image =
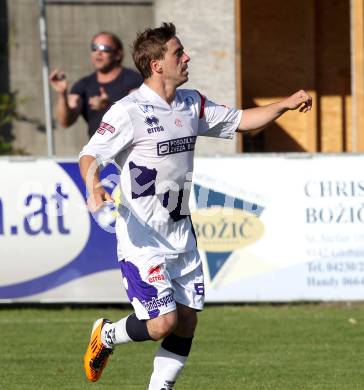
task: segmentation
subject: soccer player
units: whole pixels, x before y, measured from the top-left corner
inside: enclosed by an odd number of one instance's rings
[[[188,201],[192,174],[195,143],[198,136],[233,138],[235,131],[250,131],[263,128],[288,110],[299,110],[304,113],[311,109],[311,97],[302,90],[283,100],[269,105],[245,110],[233,109],[213,103],[195,90],[176,89],[188,80],[188,63],[190,59],[176,34],[175,26],[171,23],[163,23],[160,28],[148,29],[138,35],[133,45],[133,58],[144,79],[144,84],[137,90],[114,104],[105,115],[98,130],[80,154],[80,169],[89,193],[88,203],[92,210],[99,210],[105,202],[113,202],[111,196],[102,186],[96,165],[113,160],[121,167],[120,178],[122,204],[118,206],[119,214],[116,224],[116,233],[118,241],[118,255],[124,286],[135,313],[113,323],[106,319],[99,319],[94,323],[88,348],[84,357],[84,368],[88,379],[95,382],[99,379],[111,353],[117,345],[130,342],[140,342],[148,340],[162,340],[154,358],[154,370],[150,379],[149,390],[165,390],[172,389],[185,364],[190,351],[197,322],[197,312],[203,310],[204,298],[204,283],[201,262],[196,246],[196,241],[188,208]]]

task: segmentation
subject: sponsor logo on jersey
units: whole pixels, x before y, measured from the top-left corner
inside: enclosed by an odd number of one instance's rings
[[[147,116],[145,119],[145,123],[149,126],[157,126],[159,124],[159,120],[156,116],[152,115],[154,116]]]
[[[142,300],[142,304],[148,312],[163,307],[167,307],[168,305],[169,304],[175,302],[173,293],[170,294],[161,298],[157,298],[153,297],[153,299],[149,301]]]
[[[182,121],[178,118],[176,118],[175,121],[175,125],[180,128],[184,126],[183,125]]]
[[[157,152],[158,156],[168,155],[178,153],[191,151],[195,150],[196,136],[187,136],[189,137],[184,137],[165,141],[157,143]]]
[[[165,276],[162,274],[161,273],[161,269],[160,265],[156,265],[158,266],[153,266],[149,268],[148,273],[148,279],[149,283],[153,283],[158,281],[162,281],[165,280]]]
[[[101,122],[98,129],[97,128],[97,133],[101,133],[99,134],[104,135],[107,131],[111,133],[113,133],[115,132],[115,128],[109,124],[104,122]]]
[[[140,104],[138,105],[140,110],[144,113],[149,113],[154,112],[154,108],[153,105],[144,104]]]
[[[149,126],[147,129],[147,131],[149,134],[159,132],[164,131],[164,127],[163,126],[159,126],[159,120],[156,116],[152,115],[153,116],[147,116],[145,119],[145,123]]]

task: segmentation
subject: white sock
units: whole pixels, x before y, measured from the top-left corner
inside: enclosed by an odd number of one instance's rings
[[[160,347],[157,351],[154,360],[154,369],[151,378],[148,390],[171,390],[175,383],[182,370],[187,359],[187,356],[183,356],[175,354],[164,349],[165,348]]]
[[[132,339],[128,335],[126,331],[126,321],[128,317],[125,317],[117,322],[113,323],[107,323],[102,327],[101,337],[103,344],[109,348],[113,348],[116,345],[130,342]]]

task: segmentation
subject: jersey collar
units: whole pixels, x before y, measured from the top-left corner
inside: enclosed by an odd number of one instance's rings
[[[170,110],[176,107],[176,96],[175,98],[170,105],[161,96],[148,86],[144,83],[143,83],[139,89],[141,93],[148,101],[152,101],[160,103],[160,105]]]

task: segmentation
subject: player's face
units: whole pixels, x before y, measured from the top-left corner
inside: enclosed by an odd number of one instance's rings
[[[110,36],[106,35],[100,35],[95,37],[91,44],[91,60],[95,70],[104,73],[106,73],[118,66],[119,61],[122,57],[122,52],[119,50],[117,50],[113,41]]]
[[[180,41],[177,37],[173,37],[166,43],[167,49],[165,56],[162,62],[163,72],[164,77],[168,80],[172,82],[176,87],[180,86],[188,80],[188,62],[190,61],[190,57],[184,52],[184,48]]]

